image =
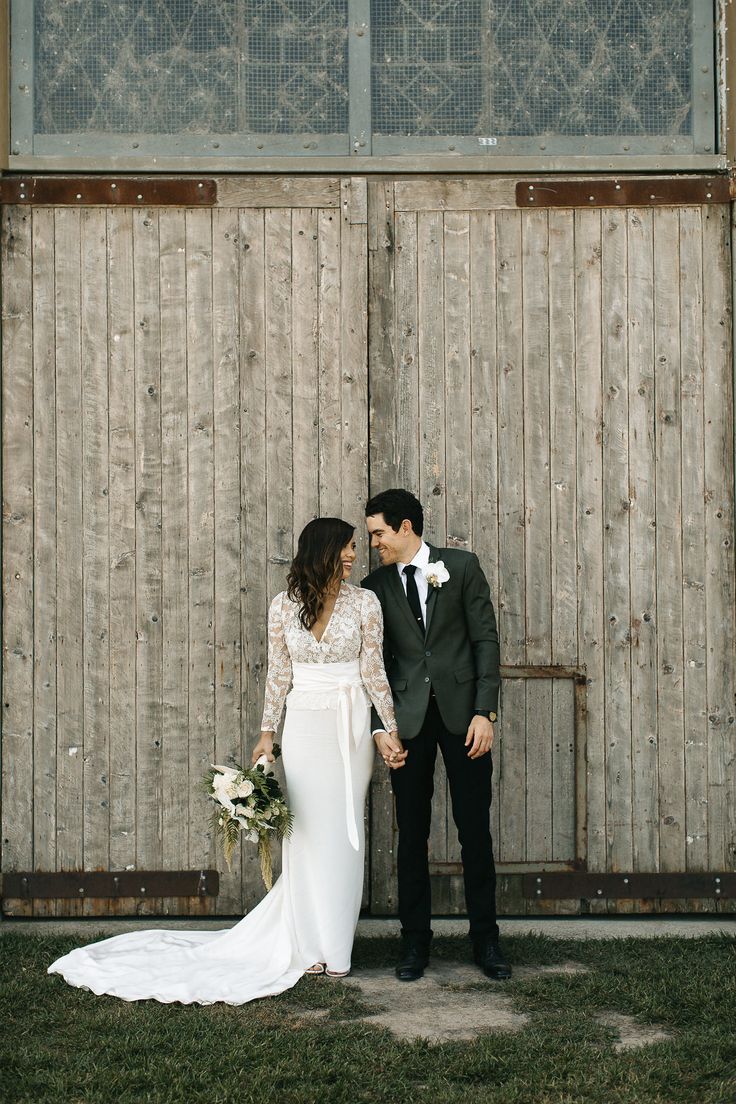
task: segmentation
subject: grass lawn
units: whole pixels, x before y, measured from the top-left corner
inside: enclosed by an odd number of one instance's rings
[[[70,987],[58,976],[46,976],[47,964],[82,941],[79,936],[31,936],[6,930],[0,938],[0,1100],[4,1102],[90,1102],[128,1104],[151,1101],[220,1104],[355,1104],[359,1102],[431,1104],[728,1104],[736,1102],[736,940],[722,935],[696,939],[655,939],[578,942],[529,936],[505,939],[504,948],[515,965],[574,961],[586,964],[590,972],[513,981],[503,987],[518,1010],[531,1016],[521,1032],[486,1034],[469,1043],[403,1042],[359,1018],[366,1011],[356,991],[341,983],[308,977],[286,994],[240,1007],[161,1005],[154,1002],[128,1003]],[[612,1031],[594,1020],[596,1011],[625,1013],[644,1023],[658,1023],[672,1033],[671,1040],[617,1054]],[[397,945],[385,939],[362,939],[355,946],[354,965],[392,967]],[[435,939],[434,958],[467,961],[467,942],[458,938]],[[315,1010],[327,1011],[318,1019],[306,1014]]]

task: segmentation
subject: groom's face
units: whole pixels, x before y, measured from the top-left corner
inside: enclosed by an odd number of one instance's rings
[[[386,521],[382,513],[367,517],[366,521],[369,534],[371,547],[377,549],[382,566],[391,564],[409,562],[404,558],[411,543],[413,532],[410,521],[403,521],[397,533]]]

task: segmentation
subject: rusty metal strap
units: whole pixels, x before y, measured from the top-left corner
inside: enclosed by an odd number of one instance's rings
[[[731,199],[729,178],[725,175],[706,177],[682,177],[602,178],[582,180],[544,178],[518,181],[516,185],[516,205],[520,208],[565,208],[680,206],[728,203]]]
[[[599,874],[575,871],[563,872],[526,873],[523,878],[524,896],[531,899],[639,899],[732,898],[736,897],[736,872],[676,873],[635,873]]]
[[[79,177],[17,175],[0,177],[0,204],[18,204],[88,206],[174,206],[189,207],[214,205],[217,200],[217,187],[215,179],[187,178],[144,178],[87,176]]]
[[[6,899],[73,899],[131,897],[162,897],[217,896],[219,892],[219,873],[215,870],[183,870],[173,871],[5,872],[2,876],[2,897]]]

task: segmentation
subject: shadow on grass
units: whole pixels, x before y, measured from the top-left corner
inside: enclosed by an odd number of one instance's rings
[[[144,1101],[262,1104],[352,1104],[356,1102],[434,1104],[731,1104],[736,1098],[736,940],[726,937],[577,942],[530,935],[505,939],[504,946],[513,964],[538,965],[575,961],[588,965],[588,973],[544,976],[508,983],[503,990],[531,1020],[520,1033],[483,1035],[470,1043],[401,1042],[359,1018],[369,1011],[349,985],[307,977],[285,994],[238,1007],[163,1005],[148,1001],[129,1003],[75,989],[45,972],[49,963],[88,938],[7,933],[0,936],[0,978],[3,1026],[0,1048],[0,1098],[5,1102],[76,1102],[134,1104]],[[601,1010],[625,1013],[645,1022],[659,1022],[674,1034],[671,1040],[621,1055],[613,1051],[611,1031],[598,1023],[594,1014]],[[397,949],[394,939],[361,939],[356,944],[353,963],[359,967],[386,967],[388,985]],[[437,938],[432,953],[436,960],[467,962],[469,947],[463,938]]]

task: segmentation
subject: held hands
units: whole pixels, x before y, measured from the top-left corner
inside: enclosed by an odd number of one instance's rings
[[[389,733],[382,731],[376,731],[373,736],[379,752],[387,765],[391,769],[398,769],[404,766],[407,755],[407,751],[402,744],[397,731]]]
[[[465,747],[471,746],[467,756],[472,759],[481,757],[489,752],[493,746],[494,732],[492,721],[482,716],[476,715],[471,721],[465,741]]]
[[[273,751],[274,733],[269,731],[262,731],[258,742],[254,748],[252,754],[252,764],[254,765],[262,755],[266,755],[268,762],[275,762],[275,757]]]

